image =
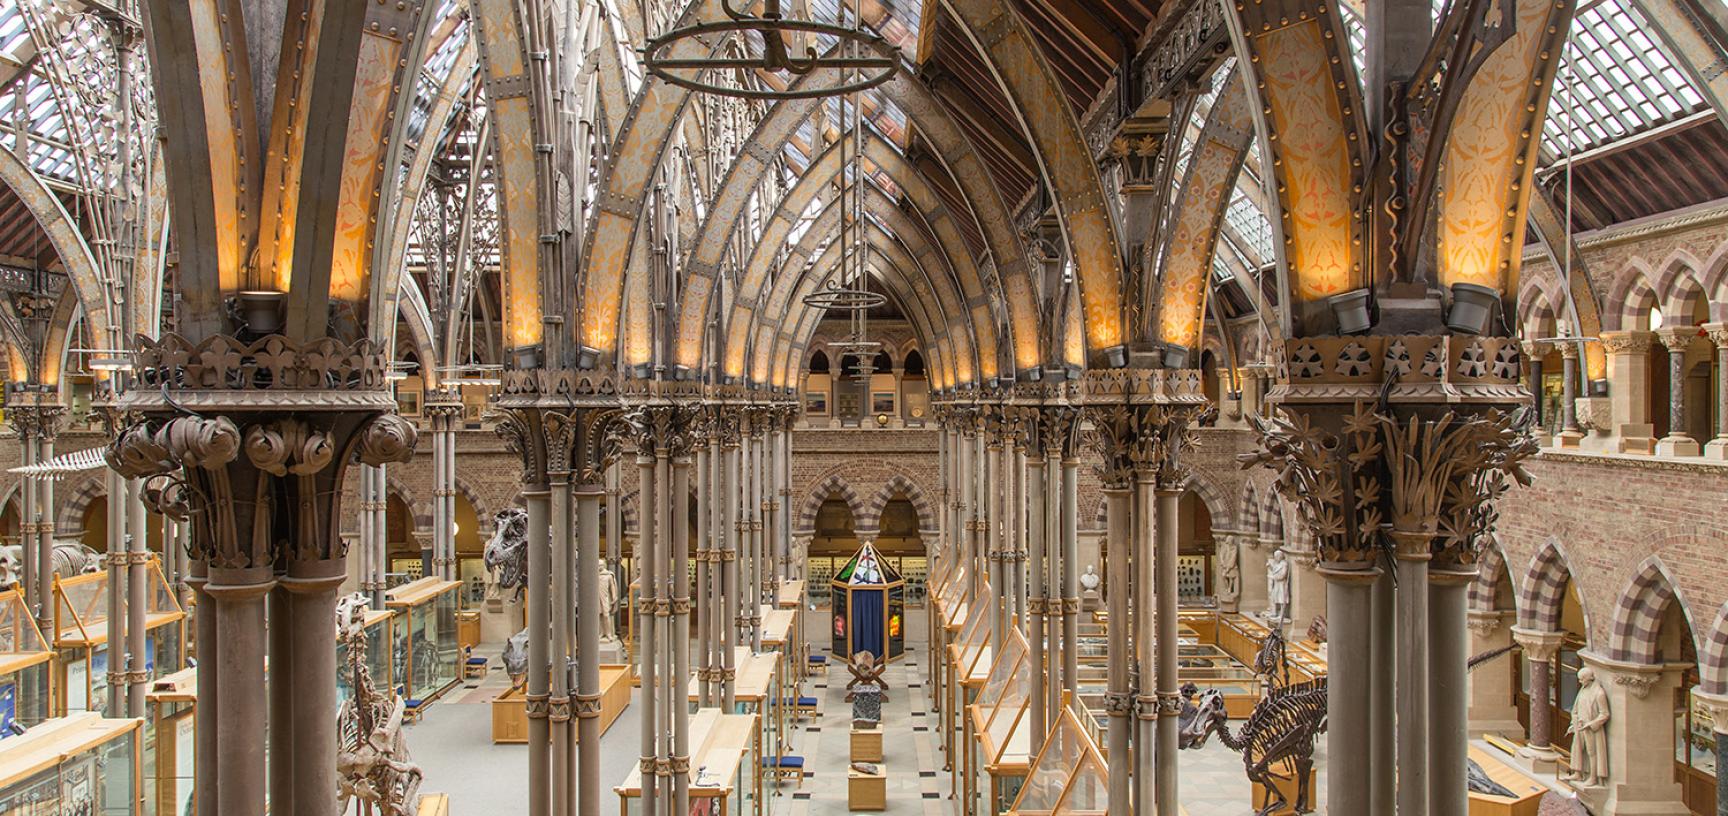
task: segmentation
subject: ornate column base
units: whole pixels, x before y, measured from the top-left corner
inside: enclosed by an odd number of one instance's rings
[[[1698,442],[1685,434],[1671,434],[1664,437],[1657,442],[1655,451],[1658,456],[1672,456],[1695,457],[1701,455],[1701,448]]]
[[[1720,436],[1703,445],[1702,456],[1706,459],[1721,461],[1728,461],[1728,436]]]

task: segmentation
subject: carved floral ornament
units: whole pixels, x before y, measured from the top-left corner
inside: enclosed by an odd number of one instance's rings
[[[1471,566],[1496,520],[1495,502],[1509,487],[1508,478],[1527,485],[1531,479],[1521,464],[1538,450],[1531,432],[1535,415],[1526,407],[1508,412],[1496,409],[1462,415],[1450,410],[1436,416],[1410,407],[1358,402],[1337,433],[1314,426],[1307,412],[1279,411],[1268,419],[1249,417],[1262,438],[1262,450],[1239,457],[1245,467],[1263,465],[1277,472],[1275,488],[1295,506],[1316,543],[1321,561],[1334,566],[1367,568],[1391,547],[1382,531],[1410,532],[1443,566]]]
[[[134,366],[140,386],[152,389],[162,387],[177,390],[386,390],[388,354],[369,339],[346,345],[327,337],[302,344],[280,335],[270,335],[249,343],[228,335],[214,335],[197,342],[170,332],[158,340],[141,335],[135,337]]]

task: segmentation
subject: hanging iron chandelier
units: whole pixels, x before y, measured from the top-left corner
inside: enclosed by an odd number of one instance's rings
[[[699,92],[751,99],[804,99],[841,95],[876,87],[894,76],[899,66],[898,50],[879,35],[856,24],[850,26],[783,17],[780,0],[764,0],[760,16],[737,11],[729,0],[721,0],[722,8],[729,19],[695,24],[672,30],[648,40],[642,51],[645,69],[669,83]],[[804,76],[831,71],[837,74],[834,83],[807,83],[806,87],[785,88],[732,86],[704,80],[703,73],[716,70],[758,70]],[[729,58],[709,55],[708,36],[755,32],[762,40],[762,56]],[[823,58],[814,47],[806,45],[802,56],[794,56],[788,45],[787,34],[836,38],[835,56]],[[680,43],[704,55],[680,57],[672,53]]]

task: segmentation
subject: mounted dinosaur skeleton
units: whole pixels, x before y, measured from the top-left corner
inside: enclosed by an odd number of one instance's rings
[[[75,542],[56,542],[52,551],[52,567],[55,577],[67,578],[99,571],[102,565],[102,556],[88,546]],[[0,590],[12,589],[22,580],[23,560],[23,549],[21,545],[0,546]]]
[[[1256,655],[1252,669],[1266,687],[1263,695],[1240,730],[1231,732],[1222,692],[1212,688],[1203,692],[1190,712],[1185,704],[1179,743],[1181,749],[1202,747],[1214,732],[1226,746],[1243,755],[1247,777],[1268,791],[1268,802],[1256,815],[1267,816],[1291,806],[1297,813],[1312,812],[1310,781],[1316,739],[1327,730],[1327,681],[1324,677],[1296,684],[1290,683],[1286,643],[1278,630],[1271,630]],[[1467,667],[1471,670],[1510,651],[1510,647],[1485,651],[1469,659]],[[1294,770],[1298,790],[1293,805],[1275,782],[1289,778],[1287,772]],[[1191,698],[1194,690],[1185,685],[1184,698]]]
[[[356,798],[364,804],[365,812],[388,816],[411,816],[418,807],[418,790],[423,776],[420,767],[411,761],[402,730],[405,702],[393,691],[379,691],[365,663],[368,641],[363,622],[368,603],[364,595],[355,594],[339,600],[336,615],[338,637],[346,646],[347,664],[353,695],[343,703],[338,716],[339,745],[337,755],[339,812],[347,813],[350,802]]]

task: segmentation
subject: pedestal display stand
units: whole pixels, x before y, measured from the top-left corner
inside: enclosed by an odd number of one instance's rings
[[[878,763],[868,763],[856,762],[848,768],[848,809],[853,812],[886,810],[886,767]]]
[[[878,726],[854,725],[850,733],[850,743],[849,758],[851,762],[879,763],[883,761],[883,730]]]

